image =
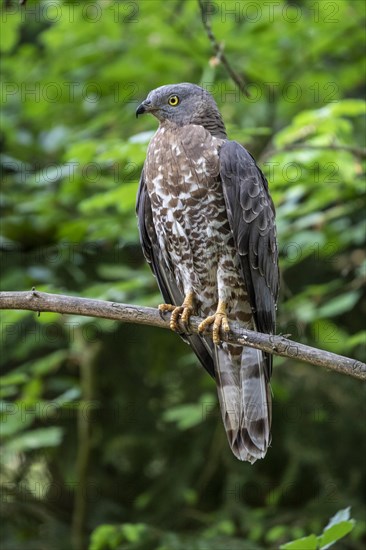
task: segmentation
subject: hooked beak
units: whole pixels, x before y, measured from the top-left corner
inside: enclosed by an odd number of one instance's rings
[[[138,116],[147,112],[151,110],[150,108],[151,106],[151,101],[149,100],[145,100],[140,104],[136,110],[136,118],[138,118]]]

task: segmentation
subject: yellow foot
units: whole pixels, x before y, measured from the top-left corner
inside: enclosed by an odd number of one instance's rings
[[[220,332],[221,327],[224,332],[229,332],[230,328],[226,312],[226,306],[225,302],[219,301],[216,313],[208,317],[202,321],[198,327],[199,333],[203,332],[209,325],[213,324],[213,343],[217,345],[221,343]]]
[[[178,320],[180,316],[183,325],[188,325],[190,317],[191,317],[194,311],[193,305],[194,297],[193,292],[189,292],[185,298],[182,306],[176,306],[168,304],[162,304],[158,306],[159,311],[163,313],[167,312],[171,312],[170,324],[170,328],[175,331],[179,331],[179,327]]]

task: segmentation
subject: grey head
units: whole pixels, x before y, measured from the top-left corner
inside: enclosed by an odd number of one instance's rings
[[[224,123],[215,101],[211,94],[202,88],[192,83],[181,83],[162,86],[151,91],[146,98],[139,106],[136,111],[136,116],[145,113],[151,113],[162,123],[169,121],[179,126],[184,126],[190,124],[200,125],[207,129],[213,136],[225,139],[227,137]]]

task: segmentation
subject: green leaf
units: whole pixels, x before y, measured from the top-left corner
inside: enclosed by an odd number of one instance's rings
[[[119,526],[105,524],[100,526],[94,530],[91,536],[89,547],[89,550],[112,550],[116,548],[123,540],[123,535]]]
[[[144,524],[139,524],[141,523],[133,524],[127,523],[122,526],[122,531],[127,542],[135,543],[138,542],[142,540],[146,534],[146,525]]]
[[[334,298],[329,301],[323,306],[319,308],[318,312],[318,316],[322,318],[333,317],[340,314],[352,309],[358,300],[360,295],[360,291],[351,291]]]
[[[354,520],[350,518],[350,506],[337,512],[330,520],[324,530],[322,535],[318,537],[320,548],[323,550],[330,547],[338,540],[342,538],[346,535],[353,530],[355,524]]]
[[[317,537],[313,534],[307,537],[306,537],[292,541],[281,546],[281,550],[324,550],[329,547],[352,531],[356,522],[352,519],[350,519],[350,507],[339,511],[332,517],[321,535]]]
[[[33,421],[36,415],[36,411],[32,408],[27,409],[23,401],[14,402],[6,401],[1,401],[1,435],[4,439],[25,430]]]
[[[349,520],[347,521],[342,521],[331,527],[325,529],[322,535],[318,537],[320,549],[323,550],[331,546],[337,541],[345,536],[352,531],[355,525],[355,520]]]
[[[366,113],[366,102],[360,99],[347,99],[334,103],[330,107],[330,111],[333,116],[355,116],[362,115]]]
[[[104,210],[111,207],[116,208],[121,212],[127,212],[132,210],[136,200],[137,182],[133,182],[131,183],[125,183],[113,190],[95,195],[82,201],[79,207],[82,213],[92,214],[101,210]]]
[[[187,404],[170,408],[165,412],[164,416],[164,420],[168,422],[175,422],[180,430],[185,430],[197,425],[203,421],[202,406],[201,404]]]
[[[287,531],[288,530],[286,526],[282,525],[277,525],[268,530],[268,531],[266,535],[266,540],[271,543],[274,543],[280,539],[283,538]]]
[[[203,394],[197,403],[177,405],[166,410],[163,416],[164,420],[168,422],[175,422],[180,430],[185,430],[202,423],[212,410],[213,402],[212,396],[208,394]]]
[[[280,546],[281,550],[318,550],[318,540],[316,536],[312,534],[306,537],[295,540]]]
[[[3,23],[1,27],[1,34],[0,47],[1,51],[6,52],[10,50],[15,44],[18,39],[18,29],[22,22],[20,13],[16,14],[12,14],[7,16],[6,13],[7,7],[2,5],[1,10],[2,11],[1,15],[3,19]],[[4,19],[6,22],[5,24]]]
[[[29,377],[28,373],[22,372],[10,372],[9,374],[5,375],[0,378],[0,387],[6,386],[9,385],[17,385],[22,384],[28,381]]]
[[[49,354],[45,357],[33,362],[30,368],[32,374],[34,375],[43,376],[53,371],[57,370],[65,359],[67,358],[69,354],[67,350],[58,350]],[[60,331],[62,328],[60,324]]]
[[[26,432],[14,438],[7,443],[7,451],[12,452],[26,452],[35,449],[47,447],[54,447],[60,444],[62,437],[62,429],[59,427],[50,427],[48,428],[42,428]]]
[[[146,536],[148,532],[148,528],[145,524],[139,523],[134,524],[130,523],[119,525],[114,525],[106,524],[99,527],[92,532],[89,548],[89,550],[103,550],[120,548],[120,544],[123,542],[127,542],[133,544],[141,542]]]

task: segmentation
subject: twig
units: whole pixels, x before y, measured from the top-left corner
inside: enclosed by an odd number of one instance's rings
[[[211,43],[213,49],[218,60],[220,60],[231,78],[237,85],[239,89],[246,97],[250,97],[250,94],[246,88],[246,84],[242,77],[232,68],[223,50],[222,44],[220,45],[215,36],[208,18],[207,7],[208,3],[206,6],[203,0],[198,0],[201,12],[201,19],[207,35]]]
[[[278,149],[271,149],[263,153],[258,162],[262,162],[268,158],[274,155],[285,152],[299,149],[322,150],[336,150],[349,152],[361,159],[366,159],[366,149],[353,146],[335,144],[323,145],[317,145],[302,143],[297,144],[290,144]]]
[[[168,329],[169,325],[169,314],[163,319],[157,309],[91,299],[62,295],[50,294],[33,290],[24,292],[0,292],[0,309],[15,309],[45,312],[53,312],[67,314],[73,314],[115,320],[130,323],[148,325]],[[237,343],[264,351],[268,353],[302,361],[318,366],[324,367],[359,379],[366,380],[366,364],[340,355],[310,347],[290,340],[282,336],[269,335],[248,330],[238,326],[231,326],[230,333],[221,335],[223,340]],[[201,319],[197,317],[191,317],[189,331],[197,334]],[[185,332],[184,326],[180,325],[181,333]]]

